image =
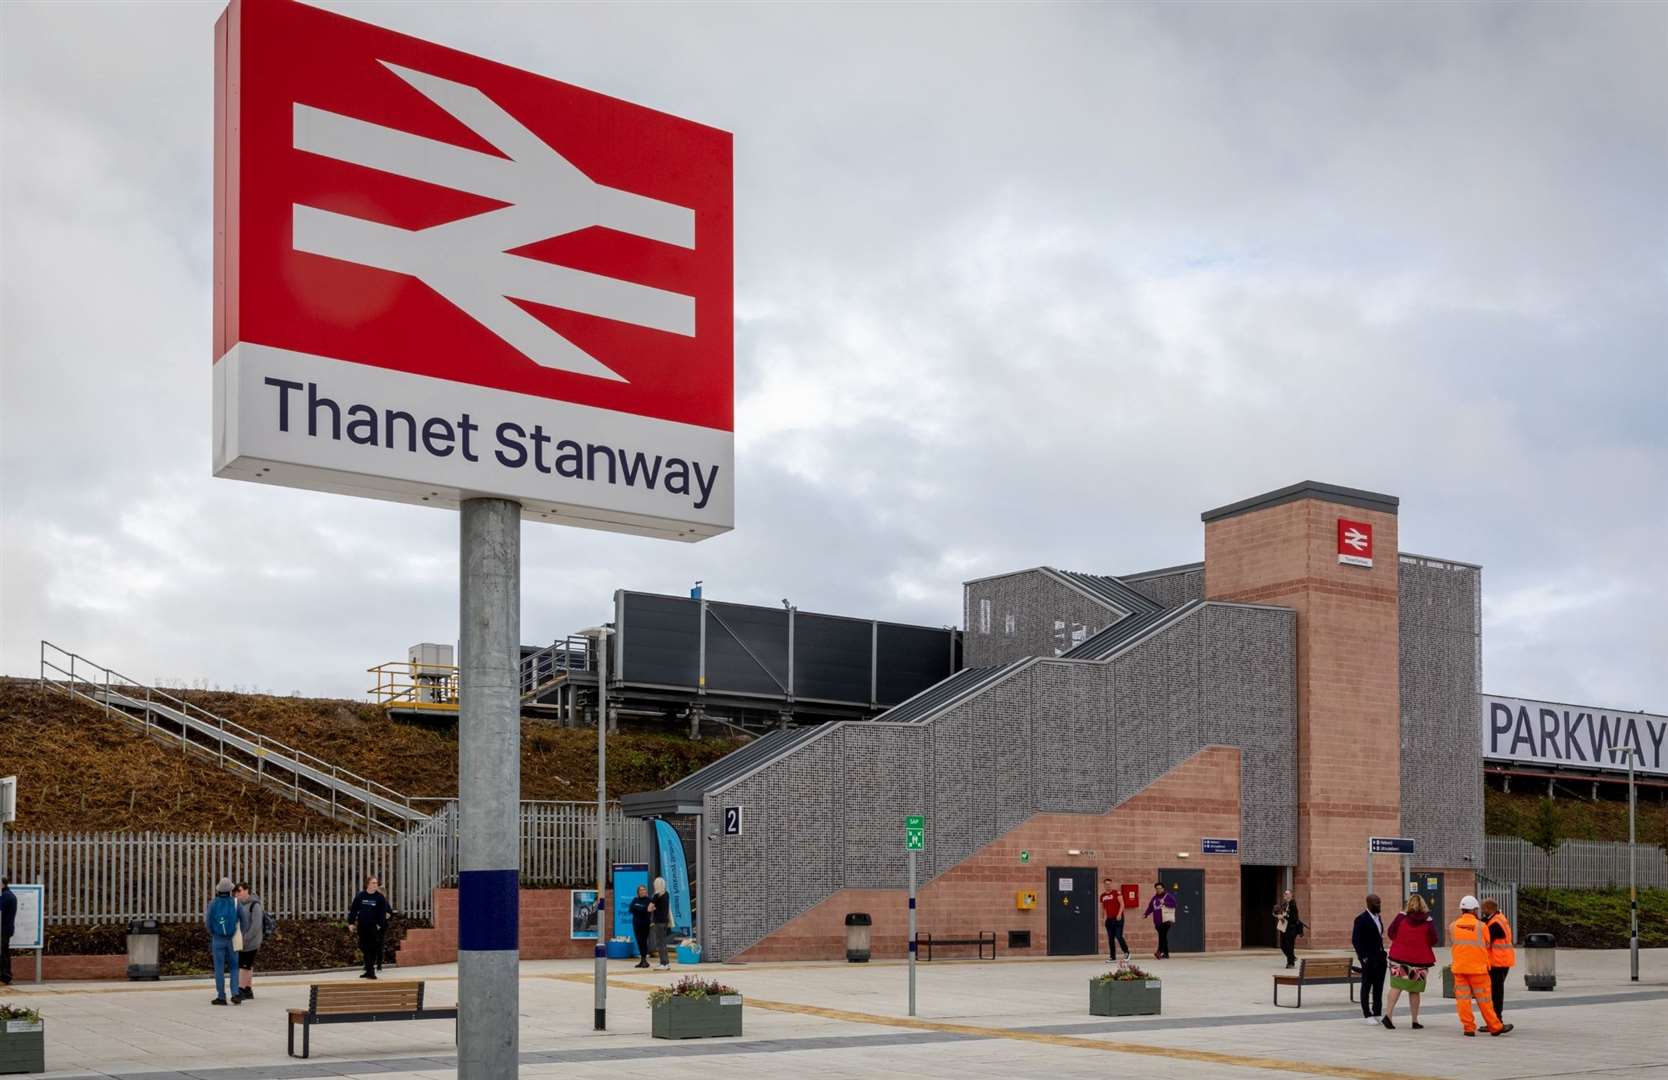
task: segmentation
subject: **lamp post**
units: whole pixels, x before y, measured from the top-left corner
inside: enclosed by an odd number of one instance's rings
[[[1611,747],[1611,756],[1614,763],[1619,758],[1626,761],[1628,774],[1628,821],[1629,829],[1628,852],[1629,869],[1630,963],[1630,981],[1638,982],[1639,976],[1639,951],[1636,858],[1636,803],[1635,762],[1639,755],[1637,747]]]
[[[1627,754],[1628,769],[1629,815],[1630,948],[1630,981],[1637,982],[1639,978],[1639,941],[1636,862],[1636,790],[1634,770],[1638,752],[1637,748],[1629,747]]]
[[[613,628],[604,625],[587,628],[579,633],[594,640],[598,661],[597,738],[598,742],[597,769],[596,871],[597,936],[594,958],[594,1030],[606,1030],[607,867],[606,766],[608,652],[607,643]]]

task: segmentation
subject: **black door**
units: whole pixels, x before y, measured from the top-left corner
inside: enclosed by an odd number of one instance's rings
[[[1048,955],[1090,955],[1098,953],[1099,908],[1095,868],[1071,868],[1049,867],[1047,872],[1048,918]]]
[[[1169,934],[1169,945],[1172,952],[1204,952],[1205,924],[1204,870],[1195,869],[1161,869],[1158,875],[1177,899],[1176,920]]]
[[[1431,918],[1435,924],[1438,944],[1441,945],[1446,928],[1444,921],[1443,892],[1444,876],[1441,872],[1413,870],[1408,884],[1412,892],[1416,886],[1416,891],[1422,896],[1430,910]]]
[[[1284,869],[1276,866],[1241,865],[1241,948],[1278,948],[1277,927],[1272,913],[1283,894]]]

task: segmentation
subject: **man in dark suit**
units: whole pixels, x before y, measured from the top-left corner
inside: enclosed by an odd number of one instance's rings
[[[1369,894],[1366,898],[1366,909],[1356,917],[1352,932],[1352,943],[1362,974],[1361,1004],[1366,1023],[1381,1024],[1383,986],[1387,969],[1387,956],[1384,943],[1384,927],[1380,916],[1381,902],[1379,895]]]
[[[10,940],[15,931],[16,914],[18,903],[16,895],[9,888],[10,880],[0,879],[0,985],[9,985],[13,979],[10,951]]]

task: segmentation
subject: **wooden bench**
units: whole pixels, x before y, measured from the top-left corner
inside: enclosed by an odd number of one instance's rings
[[[972,945],[978,949],[978,958],[984,959],[984,948],[988,946],[990,950],[990,959],[996,959],[996,935],[994,931],[978,931],[975,937],[936,937],[931,933],[917,933],[916,938],[918,955],[921,946],[925,945],[925,959],[931,962],[934,945],[943,946],[961,946]]]
[[[303,1032],[302,1059],[310,1056],[310,1029],[313,1024],[322,1024],[441,1019],[458,1019],[458,1007],[423,1007],[424,983],[420,981],[378,981],[314,984],[310,986],[308,1008],[288,1010],[288,1055],[295,1058],[294,1034],[296,1025],[300,1024]]]
[[[1350,1002],[1356,1002],[1354,986],[1359,971],[1350,957],[1325,957],[1321,958],[1305,958],[1299,961],[1296,974],[1274,974],[1273,1002],[1276,1007],[1300,1008],[1302,1003],[1302,990],[1305,985],[1349,984]],[[1295,986],[1297,991],[1295,1004],[1282,1005],[1278,999],[1278,992],[1281,986]]]

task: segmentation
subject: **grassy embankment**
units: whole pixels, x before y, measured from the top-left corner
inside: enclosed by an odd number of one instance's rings
[[[18,829],[52,831],[336,832],[346,827],[281,796],[141,735],[121,720],[55,693],[42,693],[34,680],[0,678],[0,773],[19,776]],[[181,690],[178,695],[209,711],[411,796],[448,796],[456,793],[457,744],[454,731],[396,722],[368,702]],[[561,729],[545,723],[523,721],[521,793],[526,800],[593,800],[597,757],[595,731]],[[742,745],[735,739],[693,740],[661,732],[625,731],[609,739],[608,781],[611,794],[625,794],[663,787]]]

